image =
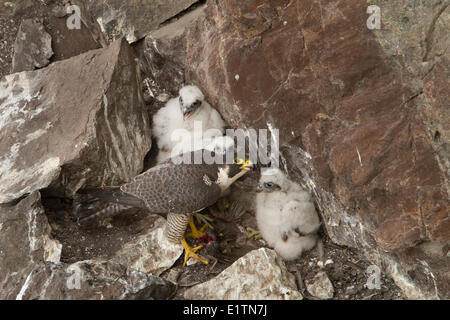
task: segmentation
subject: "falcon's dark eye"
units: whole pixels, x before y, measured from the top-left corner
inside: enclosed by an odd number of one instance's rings
[[[201,103],[201,101],[197,100],[192,104],[192,107],[197,108]]]
[[[278,185],[272,182],[266,182],[265,184],[264,182],[264,187],[268,189],[274,189],[279,187]]]
[[[180,105],[183,105],[183,100],[181,96],[180,95],[179,100]]]

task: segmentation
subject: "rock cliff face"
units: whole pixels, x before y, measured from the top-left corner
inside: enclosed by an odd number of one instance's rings
[[[37,263],[46,261],[56,263],[60,261],[61,249],[61,244],[53,239],[50,234],[50,229],[42,206],[40,202],[41,197],[39,192],[35,192],[16,205],[0,205],[0,268],[1,272],[0,277],[0,299],[12,298],[17,296],[25,279]]]
[[[449,0],[348,1],[336,0],[206,0],[138,1],[49,0],[36,1],[9,2],[0,16],[0,28],[13,13],[18,37],[7,41],[16,52],[5,65],[13,65],[12,73],[0,79],[0,299],[122,299],[211,298],[285,299],[349,297],[348,293],[359,289],[352,297],[401,298],[386,275],[390,275],[408,298],[449,299],[450,189],[450,105]],[[72,197],[81,188],[116,186],[132,178],[150,165],[158,150],[151,147],[150,116],[180,89],[184,82],[198,85],[232,128],[279,129],[280,164],[293,180],[311,190],[324,224],[323,246],[301,258],[295,266],[282,263],[274,251],[263,247],[262,243],[247,238],[253,219],[251,193],[236,189],[230,193],[248,193],[243,210],[231,220],[217,223],[233,235],[218,241],[221,261],[208,267],[195,265],[181,269],[179,257],[183,248],[163,242],[164,220],[131,210],[90,230],[80,228],[70,214]],[[365,285],[371,263],[383,271],[383,288],[373,293]],[[82,29],[66,29],[66,5],[80,5]],[[372,4],[379,7],[380,29],[369,28],[378,11],[367,10]],[[232,213],[236,208],[225,201],[216,206]],[[5,48],[0,47],[0,62],[4,63]],[[390,290],[396,294],[381,294]]]
[[[279,128],[283,164],[295,179],[310,187],[314,194],[328,233],[334,242],[348,246],[364,248],[374,261],[382,262],[404,288],[411,283],[422,283],[416,289],[408,291],[410,297],[448,297],[448,259],[444,249],[436,256],[417,244],[441,247],[450,239],[449,202],[449,173],[448,150],[450,114],[448,89],[448,28],[449,22],[448,1],[436,1],[426,4],[403,0],[400,6],[380,4],[382,29],[370,31],[366,24],[368,18],[366,1],[245,1],[213,1],[208,1],[207,13],[187,33],[186,67],[189,81],[199,83],[215,106],[233,127],[262,128]],[[418,21],[413,19],[414,12],[420,12]],[[424,258],[426,266],[417,262]],[[428,258],[419,257],[417,250]],[[442,265],[433,261],[447,261]]]
[[[51,35],[46,32],[45,28],[41,22],[30,19],[26,19],[21,24],[15,44],[15,56],[13,60],[12,73],[23,71],[30,71],[36,68],[42,68],[46,66],[50,63],[50,59],[54,53],[51,46],[52,40]]]
[[[99,24],[106,37],[111,40],[116,40],[124,36],[130,42],[134,42],[144,37],[151,31],[157,29],[162,23],[183,11],[199,0],[128,0],[125,6],[122,0],[107,0],[103,1],[91,0],[74,0],[74,4],[85,7]]]
[[[71,59],[55,63],[44,69],[7,75],[0,83],[0,138],[2,142],[0,146],[0,203],[6,203],[18,198],[27,193],[51,186],[52,191],[68,195],[74,194],[81,186],[90,187],[123,183],[142,171],[142,161],[150,148],[151,141],[148,117],[140,91],[140,84],[133,52],[125,40],[116,42],[108,48],[91,51]]]
[[[41,202],[41,195],[37,190],[17,204],[0,205],[0,299],[96,299],[165,299],[174,293],[175,288],[174,284],[159,278],[115,262],[102,260],[92,260],[80,261],[70,264],[60,262],[62,245],[51,236],[51,230]]]

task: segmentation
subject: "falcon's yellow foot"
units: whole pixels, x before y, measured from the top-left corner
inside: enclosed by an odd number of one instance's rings
[[[193,217],[191,217],[188,222],[191,229],[191,233],[185,235],[188,237],[198,239],[203,237],[207,235],[208,234],[204,231],[208,226],[208,224],[206,224],[199,229],[198,230],[192,218]]]
[[[262,237],[261,233],[257,230],[252,228],[253,227],[246,227],[246,230],[250,233],[247,235],[247,239],[251,239],[252,238],[256,240],[258,240],[262,238]]]
[[[204,225],[203,227],[207,226],[208,228],[213,229],[215,229],[214,228],[211,223],[214,219],[207,215],[206,214],[194,213],[193,215],[196,219],[197,222]]]
[[[185,250],[185,253],[183,266],[186,266],[187,261],[191,258],[193,258],[205,264],[208,264],[208,261],[205,260],[195,253],[196,252],[203,247],[203,245],[193,248],[189,246],[185,239],[183,239],[181,243],[183,246]]]

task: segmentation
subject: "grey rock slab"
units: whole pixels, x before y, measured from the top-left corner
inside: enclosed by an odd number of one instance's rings
[[[298,300],[302,299],[302,295],[298,290],[295,281],[295,277],[287,271],[286,267],[280,256],[273,250],[265,248],[251,251],[236,261],[229,267],[214,278],[204,283],[196,285],[186,290],[184,296],[186,299],[231,300],[235,299],[244,300],[273,299],[280,300]]]
[[[50,63],[50,59],[53,55],[52,44],[52,36],[46,31],[42,22],[37,19],[24,19],[20,26],[14,46],[14,53],[11,73],[14,73],[22,71],[30,71],[38,68],[42,68],[46,66]]]
[[[144,234],[140,236],[134,241],[128,243],[118,252],[117,252],[112,260],[127,266],[128,268],[153,275],[158,276],[164,271],[170,268],[183,253],[183,246],[169,242],[164,234],[164,230],[166,226],[166,220],[162,217],[155,221],[154,227]]]
[[[53,239],[51,235],[51,230],[40,201],[41,197],[39,192],[36,191],[16,204],[15,205],[9,204],[0,205],[0,299],[7,299],[19,293],[20,285],[24,280],[35,264],[45,261],[56,263],[60,261],[62,246],[58,241]]]
[[[124,37],[131,43],[142,38],[151,31],[157,29],[160,24],[182,12],[199,0],[130,0],[125,2],[121,0],[106,0],[102,1],[92,0],[88,0],[86,5],[90,13],[97,21],[107,38],[111,40]]]
[[[125,40],[114,42],[109,48],[94,50],[70,59],[54,63],[44,69],[18,73],[6,76],[0,80],[0,203],[6,203],[39,189],[50,187],[54,192],[68,196],[73,195],[80,187],[99,187],[107,185],[118,185],[129,180],[142,171],[144,158],[151,146],[151,134],[148,117],[140,91],[140,83],[134,53]]]
[[[330,299],[334,296],[334,289],[332,284],[325,271],[319,271],[316,275],[311,281],[307,281],[306,286],[309,293],[313,296],[323,300]]]
[[[15,298],[19,300],[45,299],[48,300],[83,300],[87,299],[92,300],[131,299],[167,299],[172,295],[175,289],[175,285],[170,282],[157,277],[129,269],[119,264],[107,261],[86,260],[69,265],[61,263],[57,264],[53,263],[41,263],[36,265],[27,276],[25,281],[21,287],[19,292]]]

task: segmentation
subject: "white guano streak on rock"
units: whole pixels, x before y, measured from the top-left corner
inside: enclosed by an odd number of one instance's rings
[[[33,273],[33,269],[27,277],[20,291],[16,297],[16,300],[22,300],[25,293],[31,283],[32,275]]]
[[[47,122],[47,123],[44,129],[39,129],[27,135],[25,140],[22,144],[22,146],[27,144],[31,142],[32,141],[37,139],[43,135],[53,126],[51,122]]]
[[[425,274],[426,272],[427,276],[431,277],[432,280],[434,285],[436,299],[440,299],[439,295],[439,291],[437,285],[436,279],[435,276],[431,270],[430,266],[429,265],[426,261],[422,260],[419,260],[422,265],[423,265],[425,269]]]
[[[10,147],[10,151],[0,157],[0,203],[8,202],[32,190],[35,186],[46,187],[51,181],[43,180],[48,178],[45,174],[60,170],[54,166],[59,166],[59,158],[50,158],[45,161],[38,161],[35,165],[30,168],[22,169],[15,169],[17,159],[21,148],[45,134],[48,129],[52,127],[52,123],[48,122],[45,127],[27,135],[24,142],[16,143]],[[25,123],[27,119],[32,119],[46,109],[45,107],[39,106],[33,109],[28,109],[28,103],[34,99],[39,99],[39,91],[35,89],[34,81],[28,79],[28,72],[23,72],[12,75],[6,76],[0,84],[0,100],[5,99],[0,106],[0,130],[7,126],[15,126],[17,130]],[[19,190],[14,190],[13,186],[19,186]],[[32,181],[31,186],[28,181]],[[19,185],[24,185],[21,189]]]
[[[358,147],[356,147],[357,154],[359,159],[360,164],[361,168],[363,166],[361,157],[360,153],[358,149]]]
[[[103,20],[102,17],[98,17],[96,20],[101,29],[102,33],[106,34],[106,31],[103,24]]]
[[[412,280],[399,266],[398,262],[393,259],[386,254],[385,261],[387,264],[387,270],[397,286],[398,286],[407,297],[408,299],[417,300],[425,300],[428,298],[415,284]]]
[[[51,239],[48,235],[44,235],[43,243],[44,251],[44,260],[47,261],[55,263],[59,263],[60,261],[61,254],[62,250],[62,245],[59,241]]]
[[[44,188],[48,186],[60,172],[60,157],[53,157],[41,162],[39,162],[28,168],[17,170],[12,168],[11,162],[6,161],[6,164],[4,163],[0,165],[0,203],[6,203],[34,190]],[[11,192],[11,187],[17,185],[22,186]]]
[[[27,72],[23,72],[6,76],[0,84],[0,100],[5,99],[0,106],[0,131],[7,125],[17,124],[15,126],[19,126],[26,122],[24,119],[28,114],[31,119],[32,118],[44,110],[42,108],[38,108],[32,111],[26,109],[29,102],[35,99],[39,99],[40,95],[39,91],[36,92],[32,81],[27,78]],[[21,87],[16,89],[21,89],[21,93],[13,94],[13,85],[20,83]],[[15,80],[16,76],[20,79]]]
[[[130,179],[129,173],[124,159],[115,135],[114,134],[112,130],[111,125],[108,118],[108,100],[105,94],[103,95],[104,109],[104,113],[105,121],[111,136],[111,140],[113,144],[113,146],[116,152],[116,154],[122,168],[126,181],[129,181]]]
[[[7,153],[2,157],[0,157],[0,177],[4,176],[6,173],[8,171],[13,167],[15,159],[17,158],[17,153],[19,149],[20,143],[15,143],[17,144],[12,145],[9,152]]]
[[[298,154],[302,157],[302,161],[309,167],[311,172],[313,172],[314,168],[310,160],[312,160],[312,156],[309,153],[302,149],[302,148],[290,145],[287,145],[289,148]],[[299,170],[301,171],[305,178],[304,179],[306,184],[311,192],[312,192],[317,196],[316,184],[314,182],[311,178],[307,169],[299,165]]]
[[[267,126],[271,134],[271,148],[275,147],[275,145],[278,149],[278,154],[279,152],[279,145],[280,147],[279,141],[279,137],[278,132],[275,131],[277,130],[271,122],[267,122]],[[278,159],[274,159],[274,153],[272,149],[271,152],[271,159],[273,159],[277,165],[279,162],[279,160]]]
[[[154,38],[152,41],[152,44],[154,48],[157,52],[157,53],[161,53],[160,52],[157,45],[157,42]]]
[[[18,152],[20,148],[26,145],[30,142],[38,138],[44,134],[52,125],[49,121],[45,128],[45,130],[41,129],[27,135],[25,141],[22,143],[16,143],[11,147],[9,152],[2,157],[0,157],[0,177],[4,175],[8,171],[12,168],[18,155]]]
[[[34,208],[31,210],[27,211],[28,236],[30,252],[30,255],[31,262],[35,262],[31,253],[32,252],[38,249],[38,245],[37,244],[38,240],[36,237],[36,227],[37,227],[36,223],[36,219],[37,215],[40,211],[40,209],[38,208]]]
[[[44,300],[45,298],[46,292],[55,275],[55,272],[52,271],[50,276],[48,277],[43,286],[40,294],[39,297],[40,300]]]

